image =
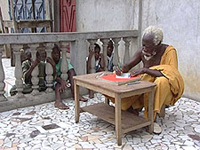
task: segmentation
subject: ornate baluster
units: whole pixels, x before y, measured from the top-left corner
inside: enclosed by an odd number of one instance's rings
[[[95,69],[95,56],[93,55],[91,59],[91,68],[88,69],[90,69],[89,72],[90,73],[95,73],[96,72]],[[88,41],[90,44],[90,51],[91,49],[94,53],[94,43],[97,41],[95,40],[88,40]]]
[[[124,62],[122,63],[127,63],[130,59],[129,49],[130,45],[131,38],[127,37],[123,38],[123,39],[125,43],[125,49]]]
[[[119,44],[118,44],[121,39],[122,38],[115,38],[111,39],[114,41],[114,50],[113,63],[114,67],[116,67],[118,65],[119,61],[119,57],[118,48]]]
[[[50,63],[46,63],[45,71],[46,73],[46,82],[47,90],[45,90],[49,93],[53,91],[52,87],[53,85],[53,75],[52,77],[53,73],[53,69],[51,64]],[[46,53],[47,55],[45,56],[52,58],[51,55],[52,49],[54,45],[53,43],[47,43],[46,46]]]
[[[17,88],[18,94],[17,94],[19,98],[23,98],[24,96],[22,92],[23,91],[23,87],[22,72],[21,58],[21,54],[22,46],[18,45],[14,45],[13,47],[15,58],[15,75],[16,81],[15,79],[15,84]]]
[[[38,94],[39,93],[38,89],[39,87],[38,82],[39,84],[39,77],[38,79],[39,71],[38,66],[36,66],[32,72],[31,74],[32,76],[31,80],[32,84],[32,86],[33,90],[31,94],[34,95]],[[35,49],[40,45],[36,44],[30,44],[29,46],[31,50],[31,53],[33,61],[37,60],[36,59],[36,54],[37,50]]]
[[[5,101],[6,101],[6,99],[4,95],[5,91],[4,92],[5,85],[4,81],[5,77],[5,75],[2,63],[2,59],[3,45],[0,45],[0,102]]]
[[[67,81],[68,77],[68,73],[67,75],[68,69],[68,65],[66,55],[66,48],[69,43],[65,42],[61,42],[62,57],[61,68],[61,73],[62,71],[61,78],[66,81]]]
[[[108,69],[107,65],[108,67],[107,54],[107,48],[109,40],[110,39],[103,39],[101,40],[103,44],[102,47],[103,45],[103,53],[105,64],[105,68],[103,69],[107,71]]]

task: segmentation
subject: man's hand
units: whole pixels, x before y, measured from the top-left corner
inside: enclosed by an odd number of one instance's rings
[[[59,89],[59,93],[60,91],[61,93],[65,91],[66,89],[67,84],[66,81],[61,79],[60,85],[61,83],[61,85]]]
[[[53,59],[49,57],[48,58],[47,56],[46,61],[52,65],[52,67],[55,67],[56,65]]]
[[[34,68],[40,63],[41,59],[42,58],[38,56],[35,60],[34,62],[31,58],[32,66]]]
[[[94,54],[94,51],[90,49],[89,52],[89,59],[91,59]]]
[[[122,69],[117,66],[115,69],[116,75],[120,76],[123,72],[124,71],[120,70]]]
[[[137,76],[137,75],[146,73],[148,68],[142,68],[135,70],[131,72],[131,76]]]

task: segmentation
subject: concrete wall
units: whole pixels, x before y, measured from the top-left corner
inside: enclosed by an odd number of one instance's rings
[[[9,13],[8,14],[9,10],[8,8],[9,8],[8,4],[8,0],[0,0],[0,5],[3,17],[4,20],[10,20]]]
[[[171,44],[177,49],[179,61],[179,69],[184,78],[185,86],[185,90],[184,95],[190,98],[200,101],[200,81],[198,78],[200,75],[200,60],[198,57],[200,53],[200,0],[176,0],[178,1],[171,0],[143,0],[143,12],[142,27],[143,29],[150,25],[155,25],[163,29],[164,35],[164,43]]]
[[[9,9],[8,4],[8,0],[0,0],[0,4],[2,15],[4,20],[9,20],[10,19],[8,11],[9,11],[8,7]],[[0,26],[0,30],[3,30],[1,28]]]
[[[185,84],[185,89],[184,96],[200,101],[200,80],[198,80],[200,70],[198,54],[200,54],[200,1],[198,0],[143,0],[142,2],[143,6],[142,11],[142,23],[141,28],[143,30],[150,25],[155,25],[163,29],[164,35],[164,43],[171,44],[177,49],[179,61],[179,69],[184,78]],[[77,32],[94,31],[122,30],[131,29],[138,29],[138,14],[139,0],[76,0],[77,4],[76,16],[77,16]],[[3,10],[3,15],[5,19],[9,19],[8,11],[7,0],[0,0],[0,5]]]
[[[101,31],[114,30],[131,29],[138,28],[134,26],[134,21],[135,9],[136,5],[137,1],[133,0],[128,0],[124,1],[120,0],[77,0],[77,9],[76,13],[77,17],[77,31]]]
[[[142,0],[143,7],[142,8],[142,31],[150,25],[154,25],[159,27],[163,29],[164,35],[164,43],[173,45],[177,49],[179,61],[179,69],[184,79],[185,83],[185,89],[184,96],[200,101],[200,80],[197,79],[200,75],[200,61],[198,57],[200,53],[200,1],[198,0]],[[138,8],[139,0],[128,0],[124,1],[120,0],[77,0],[77,31],[93,31],[116,30],[133,29],[138,28]]]

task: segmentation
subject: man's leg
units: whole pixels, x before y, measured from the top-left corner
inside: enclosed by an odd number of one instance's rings
[[[63,110],[68,109],[70,108],[64,104],[61,99],[61,95],[60,90],[59,90],[61,85],[59,84],[61,83],[57,83],[55,89],[55,94],[56,100],[54,104],[54,106],[58,108]]]
[[[73,99],[74,99],[74,83],[73,76],[76,76],[75,70],[73,68],[68,71],[68,75],[69,81],[71,85],[71,87],[70,87]],[[84,101],[85,102],[89,100],[85,98],[80,95],[79,96],[80,101]]]

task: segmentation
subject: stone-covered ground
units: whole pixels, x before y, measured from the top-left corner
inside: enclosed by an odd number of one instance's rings
[[[68,110],[61,110],[54,108],[54,104],[53,102],[35,106],[18,109],[0,113],[0,150],[6,149],[13,150],[60,150],[77,149],[94,150],[99,149],[104,150],[111,149],[118,149],[129,150],[133,149],[138,150],[161,150],[159,149],[168,150],[196,150],[200,149],[200,103],[187,98],[182,98],[175,104],[176,105],[166,109],[166,115],[164,119],[157,117],[157,121],[162,128],[162,132],[160,135],[150,134],[144,128],[122,135],[122,146],[117,146],[116,142],[114,126],[88,113],[81,113],[79,123],[75,123],[74,99],[66,99],[65,102],[71,108]],[[81,102],[81,106],[90,105],[90,104],[104,101],[104,97],[100,94],[96,92],[95,98],[91,99],[86,103]],[[13,68],[7,68],[6,75],[6,79],[10,79],[13,75]],[[5,59],[3,59],[4,67],[10,63]]]

